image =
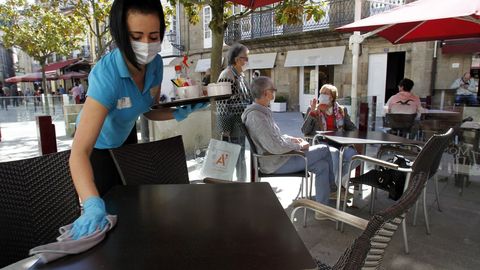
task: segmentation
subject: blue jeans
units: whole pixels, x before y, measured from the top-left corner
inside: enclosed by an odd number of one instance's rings
[[[475,105],[477,105],[478,104],[477,95],[456,95],[455,98],[455,103],[458,104]]]
[[[348,171],[349,164],[353,156],[357,154],[357,151],[352,146],[345,148],[343,153],[342,172],[342,185],[346,187],[346,183],[349,179],[345,177],[347,175]],[[337,147],[329,146],[330,151],[332,156],[333,164],[333,168],[336,170],[335,175],[337,176],[334,184],[338,186],[339,180],[338,174],[339,164],[339,159],[340,151]],[[352,168],[356,167],[359,164],[353,164]]]
[[[320,203],[328,205],[330,190],[330,182],[334,182],[336,172],[333,168],[332,156],[331,155],[328,146],[321,144],[312,146],[305,153],[306,158],[307,156],[308,162],[307,167],[308,171],[315,174],[316,201]],[[290,158],[287,162],[274,172],[274,174],[291,173],[300,171],[305,168],[305,162],[303,158],[295,156]]]

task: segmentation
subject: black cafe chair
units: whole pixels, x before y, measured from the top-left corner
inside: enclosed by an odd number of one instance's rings
[[[217,184],[227,183],[227,181],[213,178],[206,178],[202,180],[189,180],[184,144],[181,135],[153,142],[134,144],[129,144],[113,149],[109,150],[124,185],[168,184],[185,184],[194,183]]]
[[[427,179],[436,173],[441,161],[445,149],[453,139],[454,129],[451,129],[444,134],[439,134],[433,135],[418,154],[410,168],[403,168],[396,164],[375,158],[362,155],[355,155],[352,159],[350,166],[356,160],[363,162],[367,162],[374,165],[402,172],[406,174],[405,189],[408,189],[409,179],[420,172],[425,172]],[[383,187],[378,183],[376,174],[368,172],[362,175],[349,179],[347,186],[347,191],[349,183],[358,184],[363,184],[372,186],[372,193],[370,197],[371,201],[370,210],[373,212],[376,189],[382,189]],[[431,233],[430,232],[426,200],[426,184],[423,187],[423,208],[427,233]],[[409,253],[406,231],[405,221],[403,221],[404,242],[405,246],[405,252]],[[343,207],[343,211],[347,210],[345,201]],[[414,219],[416,220],[416,210]]]
[[[170,138],[146,143],[134,144],[129,144],[110,150],[110,152],[124,185],[161,184],[190,184],[184,146],[182,136],[176,136]]]
[[[390,128],[389,133],[400,136],[408,138],[415,138],[417,134],[418,130],[418,126],[415,121],[417,115],[416,113],[412,114],[388,113],[387,112],[384,119],[385,121],[384,126]]]
[[[29,250],[34,247],[56,241],[56,237],[60,235],[58,229],[62,226],[71,223],[80,216],[80,203],[73,184],[68,163],[69,162],[70,150],[27,159],[0,163],[0,268],[25,258],[29,256]]]

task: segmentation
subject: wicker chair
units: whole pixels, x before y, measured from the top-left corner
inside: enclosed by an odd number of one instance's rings
[[[247,129],[245,124],[241,123],[241,130],[247,139],[249,143],[251,152],[251,158],[253,165],[252,167],[254,175],[252,181],[252,182],[261,181],[261,178],[272,177],[301,177],[302,179],[297,198],[303,194],[304,197],[311,196],[311,187],[309,193],[308,182],[308,178],[310,175],[307,168],[308,162],[306,157],[304,153],[300,151],[292,151],[288,153],[282,154],[259,154]],[[264,173],[259,170],[259,158],[267,158],[278,157],[280,156],[288,156],[292,157],[294,156],[298,156],[302,157],[305,161],[305,169],[301,171],[292,173],[280,174],[268,174]],[[312,182],[312,179],[309,180]]]
[[[430,139],[424,146],[414,161],[411,168],[401,168],[395,164],[381,160],[360,155],[354,156],[351,161],[358,160],[370,163],[374,165],[380,166],[400,171],[407,174],[405,187],[406,189],[410,178],[417,172],[422,171],[426,173],[428,178],[436,172],[438,168],[444,151],[448,145],[452,140],[455,131],[451,129],[444,134],[434,135]],[[376,179],[362,178],[362,174],[361,176],[353,178],[348,181],[357,184],[365,184],[373,187],[371,197],[371,211],[373,214],[375,192],[375,188],[380,188],[374,184],[376,184]],[[424,185],[423,196],[424,215],[427,233],[430,233],[427,211],[426,200],[426,188]],[[406,226],[404,221],[404,234],[405,252],[409,253],[406,231]],[[344,203],[343,210],[345,211],[346,207],[346,203]],[[414,219],[416,222],[416,217]]]
[[[301,209],[310,209],[323,214],[331,218],[351,225],[362,230],[362,234],[354,240],[352,244],[344,253],[333,267],[325,264],[321,260],[316,259],[319,270],[336,269],[346,269],[350,270],[357,269],[377,269],[380,265],[384,255],[385,251],[395,232],[404,218],[406,213],[417,200],[427,180],[427,174],[422,171],[414,175],[408,188],[400,199],[392,206],[372,216],[369,221],[325,205],[310,200],[304,199],[297,200],[293,204],[294,209],[291,214],[291,219],[294,223],[296,212]]]
[[[453,129],[447,133],[442,135],[434,135],[425,145],[415,161],[411,169],[410,177],[407,177],[405,190],[401,198],[392,206],[375,214],[369,221],[318,203],[310,200],[298,200],[293,203],[294,209],[291,216],[293,222],[296,211],[300,209],[312,209],[340,222],[349,224],[365,231],[355,241],[339,260],[333,269],[345,269],[376,268],[380,265],[385,250],[398,226],[402,223],[404,238],[405,249],[408,254],[408,245],[406,234],[405,214],[417,201],[425,186],[431,169],[436,163],[438,159],[432,158],[442,154],[444,149],[443,145],[447,145],[453,135]],[[367,160],[380,165],[395,169],[398,165],[366,156],[357,155],[352,159]],[[319,269],[332,269],[332,268],[319,262]],[[344,211],[347,204],[344,204]]]
[[[56,241],[59,235],[58,228],[72,222],[80,215],[80,208],[79,199],[75,191],[68,163],[70,151],[65,151],[23,160],[0,163],[0,267],[7,265],[27,257],[30,249],[36,246]]]
[[[160,184],[189,184],[188,169],[186,163],[185,150],[183,144],[182,136],[178,136],[166,139],[147,143],[125,145],[119,148],[109,150],[120,174],[122,180],[125,185]]]

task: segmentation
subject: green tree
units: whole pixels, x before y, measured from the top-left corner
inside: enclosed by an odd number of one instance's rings
[[[17,47],[39,62],[42,70],[42,87],[45,91],[49,91],[46,87],[45,67],[47,59],[55,53],[58,55],[67,55],[79,47],[79,44],[82,39],[82,30],[83,26],[78,18],[68,13],[63,12],[62,1],[48,1],[44,0],[40,1],[36,4],[30,4],[24,0],[7,0],[5,3],[0,5],[0,19],[1,23],[0,30],[4,32],[2,38],[5,48]]]
[[[96,63],[100,59],[112,42],[112,39],[109,32],[109,14],[112,4],[112,0],[67,0],[68,6],[72,8],[73,15],[77,16],[81,21],[82,19],[87,27],[84,28],[84,32],[87,36],[91,36],[94,40],[92,46],[94,47],[92,58]]]
[[[223,47],[224,35],[225,30],[230,22],[249,15],[255,10],[247,9],[242,12],[237,14],[233,14],[232,9],[232,3],[224,0],[169,0],[170,5],[175,8],[177,1],[183,5],[190,23],[195,24],[199,22],[200,18],[199,14],[204,6],[211,6],[212,18],[209,27],[212,31],[211,69],[211,75],[212,81],[216,81],[221,71],[221,63]],[[276,4],[266,7],[275,11],[275,20],[278,25],[289,24],[302,24],[304,14],[307,20],[313,19],[318,22],[326,13],[322,8],[324,5],[324,0],[283,0]],[[167,8],[166,14],[175,14]]]

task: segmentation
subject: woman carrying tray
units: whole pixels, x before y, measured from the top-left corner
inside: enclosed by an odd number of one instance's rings
[[[115,0],[110,11],[110,32],[118,48],[103,57],[95,66],[89,76],[89,84],[88,95],[82,110],[77,119],[77,129],[72,145],[70,164],[71,173],[76,190],[83,204],[83,213],[74,223],[72,231],[74,240],[91,234],[97,229],[103,229],[107,222],[104,202],[100,197],[115,185],[120,185],[121,181],[109,153],[108,149],[119,147],[126,143],[138,117],[142,114],[151,120],[167,120],[175,118],[178,122],[184,119],[191,113],[206,104],[189,105],[175,109],[166,108],[158,110],[150,110],[150,107],[159,101],[160,87],[163,77],[163,63],[159,54],[165,31],[165,23],[162,5],[159,0],[146,0],[142,1],[126,0]]]

